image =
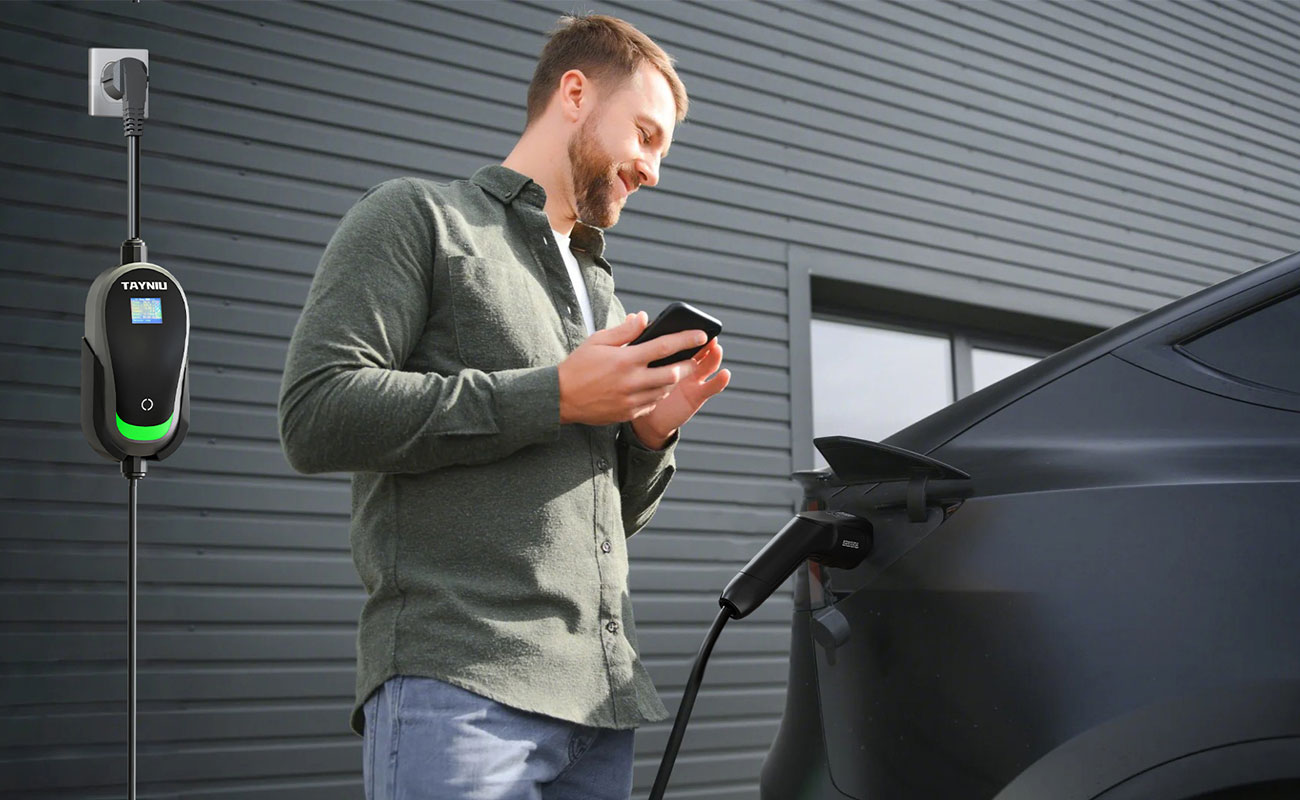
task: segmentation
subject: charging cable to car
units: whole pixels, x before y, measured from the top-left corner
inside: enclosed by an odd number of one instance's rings
[[[813,560],[823,565],[849,569],[858,565],[870,550],[872,542],[872,526],[867,520],[844,512],[821,510],[801,512],[789,521],[748,563],[727,585],[719,598],[720,610],[702,645],[691,670],[659,770],[649,796],[649,800],[662,800],[702,679],[706,664],[715,643],[729,618],[741,619],[757,609],[794,571],[805,560]]]
[[[719,599],[720,611],[708,633],[693,665],[649,800],[662,800],[688,722],[710,653],[728,618],[742,619],[756,609],[807,559],[822,567],[852,569],[860,565],[872,550],[875,532],[870,521],[858,515],[838,510],[826,510],[819,498],[816,509],[808,504],[775,535],[724,588]],[[908,521],[919,522],[927,519],[933,506],[948,507],[973,493],[968,473],[932,458],[887,444],[838,435],[813,439],[830,469],[817,472],[815,477],[832,479],[837,486],[884,484],[888,490],[873,502],[873,506],[905,508]],[[848,634],[847,623],[830,607],[813,620],[828,624],[827,637],[842,645]]]
[[[128,143],[128,237],[121,247],[121,263],[104,271],[93,281],[86,300],[85,331],[81,347],[81,420],[83,432],[92,449],[107,459],[120,462],[122,474],[128,481],[129,572],[128,799],[136,798],[136,642],[137,482],[147,474],[146,460],[164,460],[179,448],[189,427],[189,311],[185,294],[172,273],[147,261],[147,247],[139,235],[139,142],[147,114],[148,68],[141,58],[124,57],[108,62],[96,76],[96,53],[111,52],[91,49],[91,115],[99,115],[96,88],[122,105],[123,131]]]

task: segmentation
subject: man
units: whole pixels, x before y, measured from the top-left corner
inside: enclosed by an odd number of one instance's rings
[[[368,596],[359,622],[357,692],[349,725],[363,737],[366,798],[625,798],[630,794],[633,728],[669,716],[639,658],[627,584],[626,538],[647,525],[672,476],[679,428],[731,379],[716,339],[687,361],[650,369],[649,362],[705,341],[702,331],[686,331],[630,346],[649,321],[644,311],[628,316],[616,296],[601,229],[615,224],[629,193],[658,182],[660,164],[688,102],[669,57],[645,35],[620,19],[565,16],[543,50],[529,91],[526,129],[504,162],[448,184],[403,177],[373,186],[344,217],[322,257],[289,347],[280,400],[280,433],[289,462],[299,472],[353,471],[352,550]]]

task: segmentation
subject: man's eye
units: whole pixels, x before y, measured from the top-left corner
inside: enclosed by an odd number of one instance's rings
[[[649,144],[650,140],[650,136],[649,136],[648,132],[641,128],[640,132],[642,137],[643,143]]]

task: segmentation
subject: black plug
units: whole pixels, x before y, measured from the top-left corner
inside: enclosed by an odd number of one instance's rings
[[[142,136],[143,130],[144,112],[148,88],[148,75],[147,68],[141,60],[128,57],[110,63],[105,67],[101,80],[105,93],[114,100],[123,100],[124,136]]]
[[[764,602],[790,575],[799,564],[808,559],[839,568],[851,568],[860,564],[871,548],[873,530],[869,521],[845,512],[819,510],[801,512],[786,524],[750,561],[728,584],[721,594],[720,605],[729,609],[733,618],[743,618]]]
[[[121,250],[121,264],[140,262],[147,260],[147,247],[139,235],[140,222],[139,203],[139,146],[143,131],[144,117],[148,88],[148,69],[141,59],[127,57],[108,63],[101,74],[102,88],[108,96],[123,103],[123,130],[128,142],[128,238],[123,244]]]

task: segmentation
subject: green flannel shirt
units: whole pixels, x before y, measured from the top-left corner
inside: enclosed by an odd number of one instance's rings
[[[558,364],[587,337],[578,301],[543,208],[546,192],[530,178],[501,165],[488,165],[467,180],[439,183],[420,178],[396,178],[371,187],[345,215],[324,252],[290,341],[279,399],[279,431],[288,463],[300,473],[352,472],[352,557],[369,597],[359,614],[356,694],[349,727],[363,734],[363,701],[392,674],[437,677],[515,708],[598,727],[629,728],[669,716],[640,659],[627,583],[627,539],[648,523],[674,472],[677,432],[660,451],[641,444],[629,424],[560,424]],[[627,313],[616,296],[601,229],[578,223],[571,236],[598,329],[622,323]]]

